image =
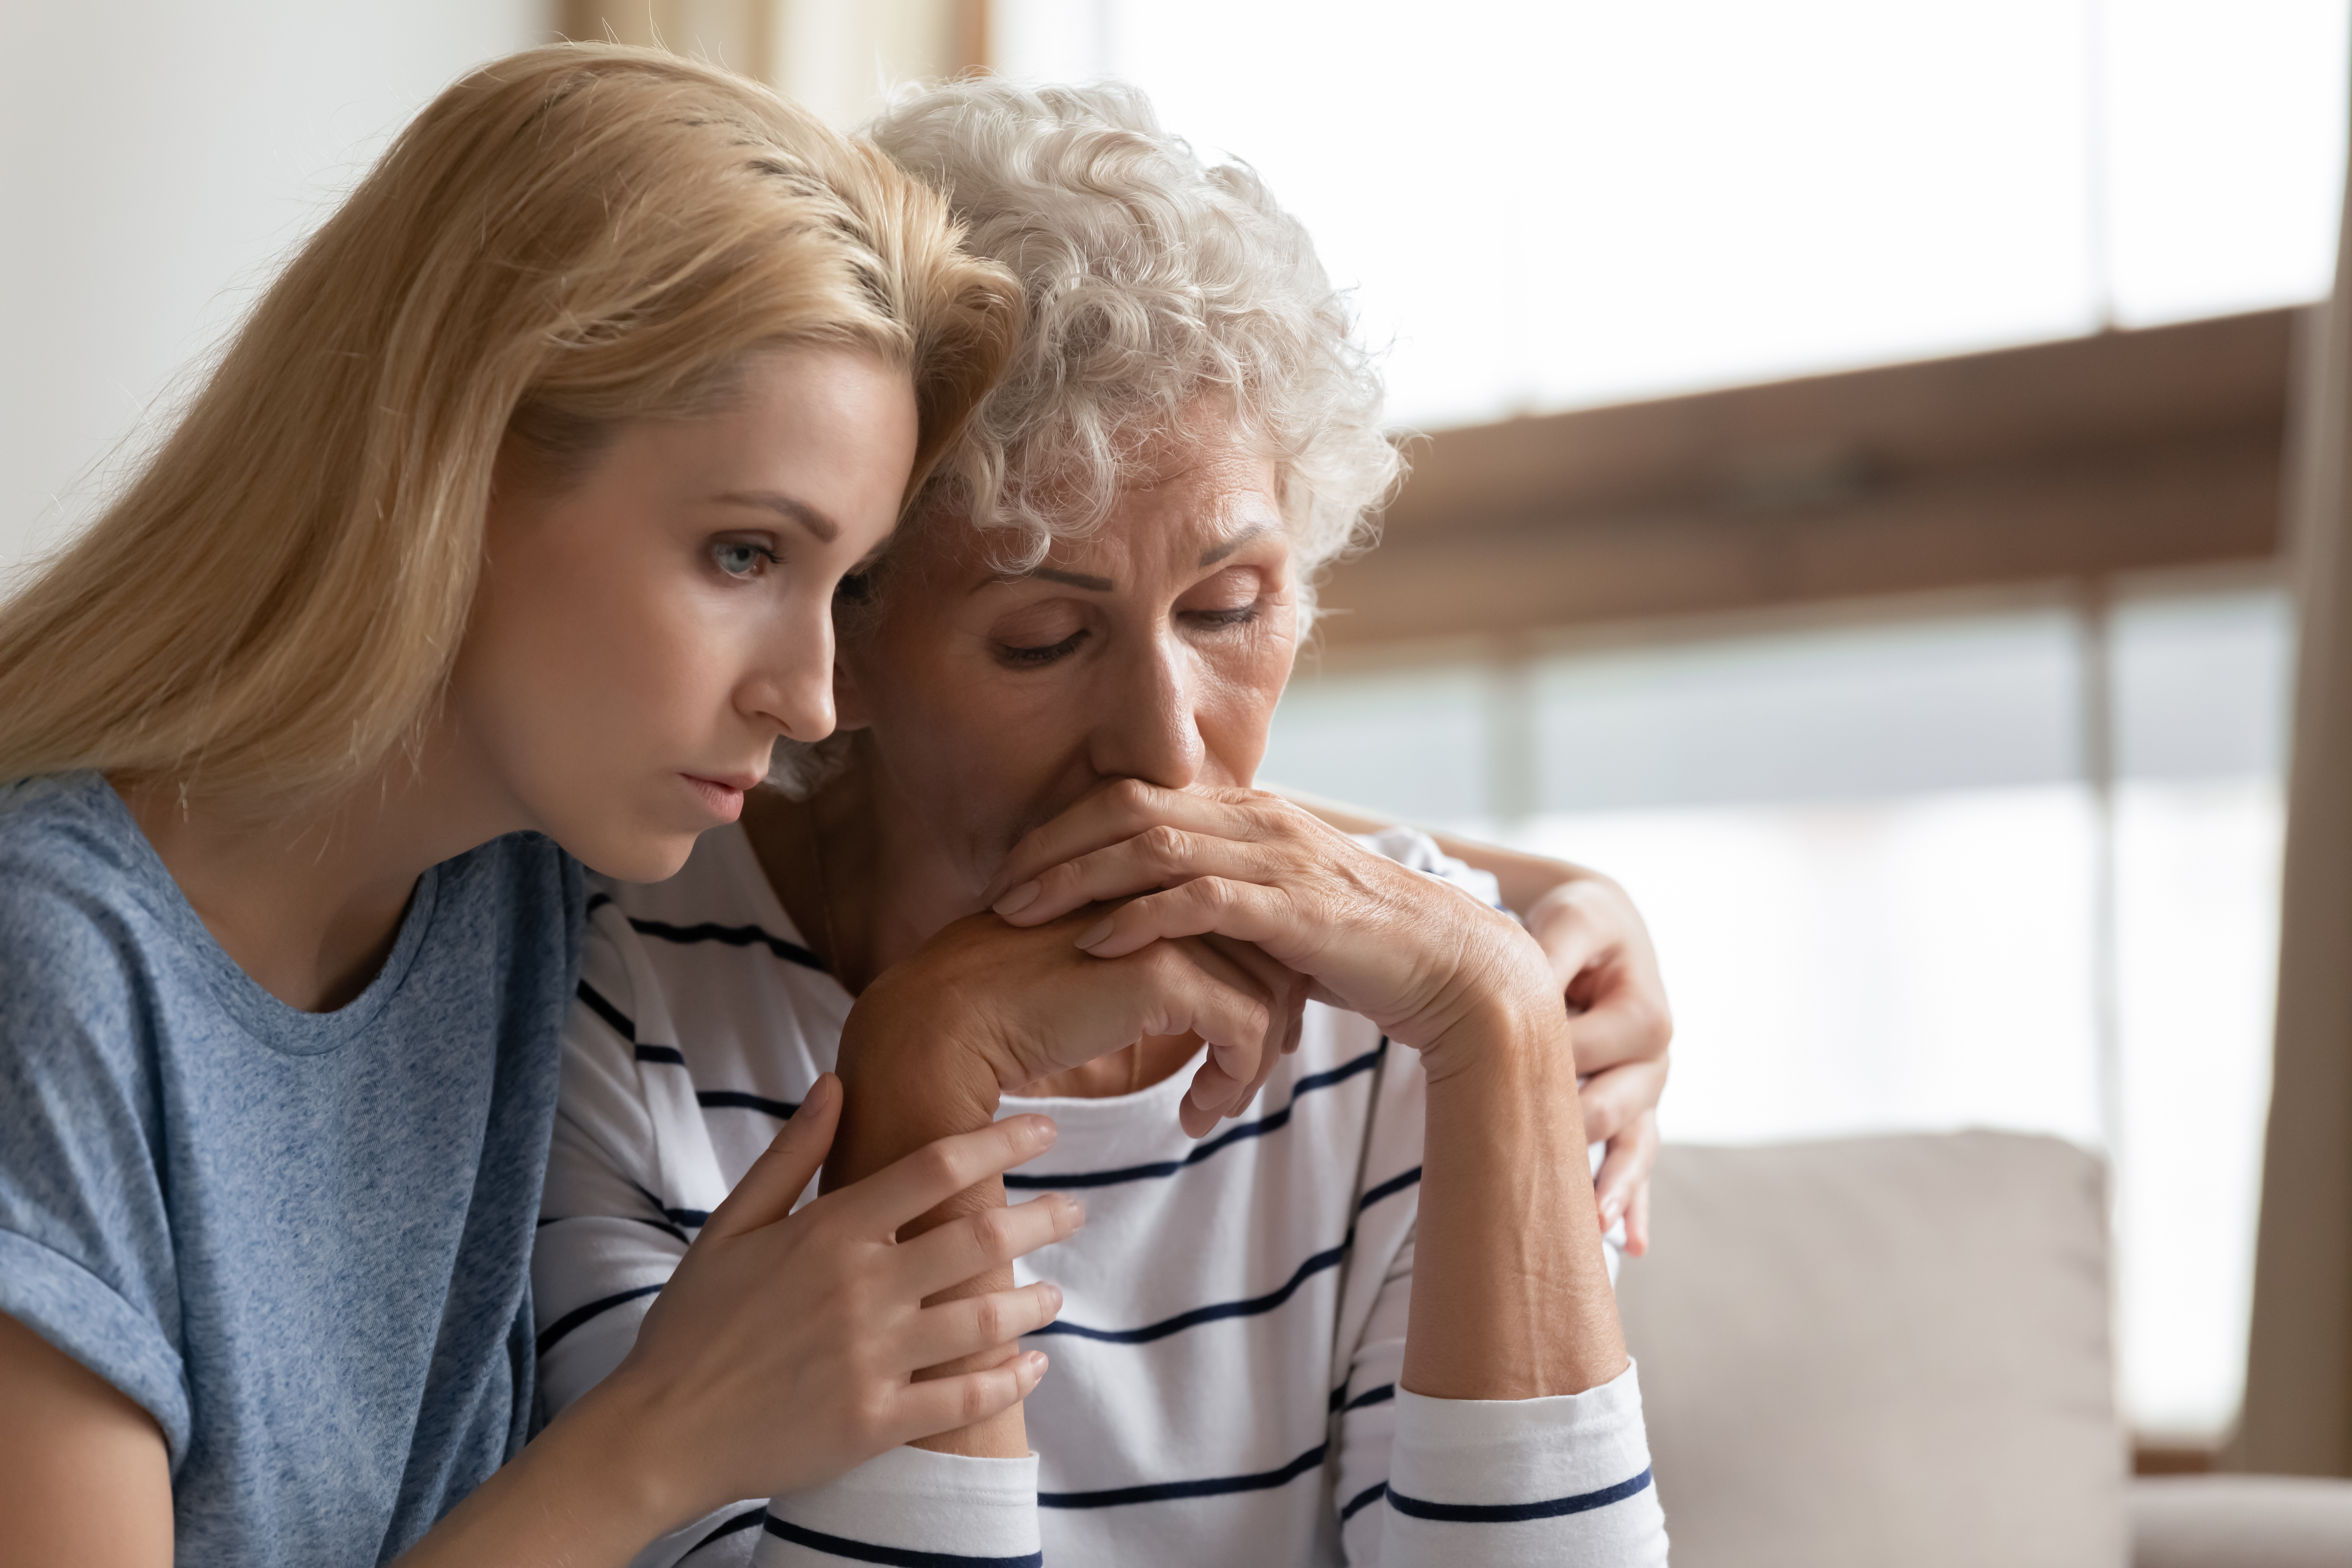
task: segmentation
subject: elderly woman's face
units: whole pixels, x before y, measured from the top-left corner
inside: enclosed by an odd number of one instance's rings
[[[1124,489],[1108,521],[1088,539],[1058,542],[1036,571],[1013,576],[991,569],[987,542],[968,528],[931,527],[902,542],[877,624],[842,647],[839,704],[844,728],[866,723],[893,793],[976,887],[986,881],[1015,841],[1104,782],[1131,776],[1166,786],[1245,784],[1253,779],[1296,648],[1296,599],[1273,463],[1228,440],[1207,438],[1172,449],[1150,465],[1150,481]]]

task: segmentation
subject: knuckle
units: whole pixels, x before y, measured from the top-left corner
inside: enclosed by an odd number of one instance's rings
[[[936,1184],[952,1184],[960,1188],[962,1184],[962,1163],[953,1144],[942,1142],[928,1145],[920,1153],[919,1170],[926,1179]]]
[[[1009,1208],[992,1208],[981,1210],[971,1217],[971,1224],[978,1248],[982,1255],[992,1259],[1002,1260],[1014,1255],[1014,1219]]]
[[[1160,870],[1175,869],[1183,860],[1190,847],[1190,836],[1166,823],[1149,827],[1137,841],[1144,857]]]
[[[998,1296],[991,1295],[979,1298],[974,1301],[973,1321],[976,1332],[984,1342],[994,1343],[1005,1338],[1006,1325],[1003,1301]]]

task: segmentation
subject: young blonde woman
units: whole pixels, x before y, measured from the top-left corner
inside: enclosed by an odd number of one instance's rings
[[[580,864],[634,879],[667,877],[766,771],[772,742],[829,731],[834,587],[892,531],[904,495],[951,438],[1004,359],[1016,297],[1005,274],[961,252],[940,201],[772,96],[713,71],[648,53],[565,47],[502,59],[454,86],[423,114],[271,288],[174,432],[102,519],[0,611],[0,1563],[619,1563],[647,1537],[729,1499],[814,1484],[898,1443],[989,1416],[1036,1384],[1042,1356],[920,1384],[911,1374],[1043,1324],[1058,1298],[1044,1287],[925,1310],[922,1299],[1070,1231],[1075,1215],[1052,1201],[898,1246],[900,1224],[1051,1142],[1037,1117],[946,1141],[789,1219],[784,1213],[822,1158],[840,1097],[832,1080],[708,1226],[623,1370],[529,1446],[535,1341],[526,1276],[583,913]]]

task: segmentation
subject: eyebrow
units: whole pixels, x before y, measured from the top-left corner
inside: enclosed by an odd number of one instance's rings
[[[1273,523],[1261,521],[1245,528],[1202,552],[1197,563],[1200,567],[1206,567],[1232,554],[1243,545],[1276,531]]]
[[[823,542],[832,544],[840,535],[839,524],[820,510],[793,498],[775,492],[729,492],[714,498],[717,502],[748,506],[772,511],[801,526]]]
[[[1023,571],[995,574],[987,581],[999,584],[1034,579],[1049,581],[1093,592],[1113,592],[1115,584],[1110,578],[1040,566]],[[1261,522],[1244,529],[1203,551],[1196,564],[1204,568],[1226,558],[1246,543],[1276,531],[1275,524]]]

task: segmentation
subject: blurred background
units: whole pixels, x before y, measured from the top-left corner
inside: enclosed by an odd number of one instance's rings
[[[1417,465],[1381,552],[1336,575],[1321,643],[1283,701],[1269,779],[1602,868],[1626,883],[1656,931],[1679,1021],[1665,1135],[1717,1144],[1978,1126],[2060,1134],[2112,1162],[2119,1398],[2147,1468],[2202,1465],[2241,1407],[2269,1081],[2293,625],[2278,525],[2291,363],[2335,268],[2352,24],[2348,0],[1686,0],[1680,4],[1237,0],[674,0],[604,5],[522,0],[78,5],[0,3],[1,567],[70,535],[285,256],[419,105],[473,63],[557,35],[664,42],[764,78],[852,128],[898,83],[982,68],[1024,79],[1132,79],[1204,154],[1246,158],[1305,221],[1387,360],[1394,416]]]

